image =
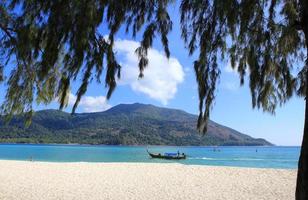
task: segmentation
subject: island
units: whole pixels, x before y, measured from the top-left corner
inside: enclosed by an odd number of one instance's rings
[[[209,120],[208,133],[203,135],[196,130],[197,116],[181,110],[165,108],[137,103],[132,104],[120,104],[111,108],[105,112],[71,114],[58,110],[44,110],[35,112],[30,127],[25,127],[25,121],[23,116],[14,116],[10,122],[6,123],[3,117],[0,118],[0,143],[33,143],[86,144],[125,145],[161,145],[192,146],[255,146],[273,145],[264,139],[259,138],[255,138]]]

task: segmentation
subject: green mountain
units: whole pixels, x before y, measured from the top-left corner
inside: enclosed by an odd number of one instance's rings
[[[210,121],[207,136],[201,136],[196,130],[196,126],[197,116],[185,112],[180,110],[162,108],[151,105],[147,105],[136,103],[134,104],[121,104],[110,109],[104,112],[92,113],[85,113],[72,115],[68,113],[57,110],[45,110],[36,112],[32,119],[32,124],[27,128],[24,127],[24,121],[22,116],[17,116],[12,119],[9,124],[5,124],[0,117],[0,142],[11,143],[78,143],[82,144],[143,145],[240,145],[272,145],[264,139],[256,139],[232,129]]]

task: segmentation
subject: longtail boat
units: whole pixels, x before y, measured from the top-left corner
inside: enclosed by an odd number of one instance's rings
[[[147,149],[148,154],[153,158],[166,159],[170,159],[168,160],[172,159],[176,160],[185,159],[186,159],[186,156],[183,152],[182,154],[178,153],[164,153],[163,155],[159,153],[156,154],[152,153],[150,153]]]

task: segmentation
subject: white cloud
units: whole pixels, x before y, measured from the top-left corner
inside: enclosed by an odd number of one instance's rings
[[[188,67],[185,67],[184,70],[186,73],[190,73],[191,71],[192,70]]]
[[[178,85],[183,82],[184,78],[184,72],[183,68],[177,59],[173,57],[170,57],[169,60],[165,57],[164,53],[154,49],[150,49],[148,52],[149,65],[147,67],[144,71],[144,76],[142,79],[138,79],[139,71],[137,54],[136,56],[135,51],[139,45],[139,43],[134,41],[128,40],[122,40],[118,39],[120,40],[116,40],[114,48],[121,63],[122,68],[121,71],[121,79],[117,81],[121,85],[129,85],[132,89],[134,91],[142,93],[153,99],[158,101],[165,105],[167,104],[169,100],[173,98],[176,94]]]
[[[112,107],[109,105],[105,96],[83,96],[80,101],[78,106],[83,109],[84,112],[97,112],[104,111]],[[74,94],[70,93],[69,96],[69,100],[68,104],[69,106],[73,106],[76,100],[76,96]]]

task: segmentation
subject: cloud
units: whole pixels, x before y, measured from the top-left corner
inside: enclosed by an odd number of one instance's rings
[[[165,57],[164,53],[154,49],[150,49],[148,52],[149,64],[144,71],[144,76],[142,79],[138,79],[139,72],[138,65],[138,59],[135,51],[139,45],[139,43],[131,40],[121,40],[116,40],[114,48],[121,63],[122,68],[121,71],[121,78],[122,79],[118,80],[119,85],[129,85],[133,91],[147,95],[147,96],[160,102],[165,105],[174,97],[177,91],[178,85],[184,81],[184,72],[183,68],[177,59],[173,57],[170,57],[169,60]]]
[[[105,96],[83,96],[80,101],[78,107],[83,109],[84,112],[97,112],[104,111],[112,107],[109,105]],[[76,100],[76,96],[74,94],[70,93],[69,96],[69,100],[68,104],[69,106],[73,106]]]
[[[184,70],[186,73],[190,73],[191,71],[192,70],[188,67],[185,67]]]

